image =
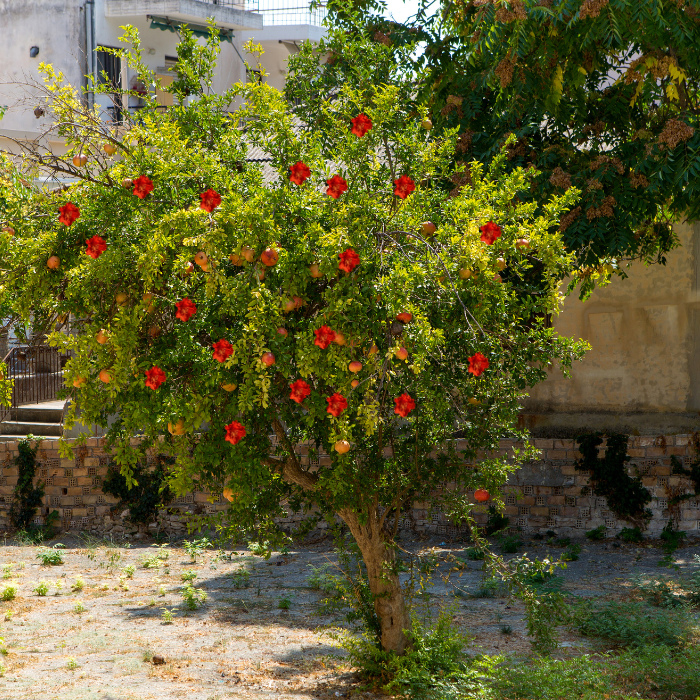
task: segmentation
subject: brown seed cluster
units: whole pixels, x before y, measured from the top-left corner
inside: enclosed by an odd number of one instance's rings
[[[630,174],[630,183],[633,188],[643,187],[644,188],[648,187],[649,183],[647,179],[643,174],[634,172]]]
[[[468,165],[465,165],[464,171],[454,173],[450,178],[451,182],[456,186],[449,193],[450,198],[458,196],[463,188],[468,185],[471,185],[472,180],[471,175],[471,171]]]
[[[614,207],[616,206],[616,202],[615,198],[611,196],[607,196],[602,201],[600,207],[591,207],[586,211],[586,215],[589,221],[602,217],[611,218],[614,216]]]
[[[549,179],[549,182],[556,187],[560,188],[565,190],[571,187],[571,176],[565,171],[560,167],[556,167],[553,171]]]
[[[377,29],[373,37],[373,40],[386,46],[391,46],[392,43],[390,37],[385,34]]]
[[[456,143],[456,151],[459,153],[465,153],[470,149],[472,145],[472,141],[473,131],[466,131],[458,136]]]
[[[559,232],[565,231],[580,215],[582,211],[582,207],[578,206],[566,214],[561,217],[560,221]]]
[[[590,170],[596,170],[605,164],[612,166],[616,171],[620,175],[624,174],[625,167],[619,158],[602,155],[600,155],[593,160],[590,165]]]
[[[671,150],[675,149],[679,143],[689,140],[694,134],[694,128],[685,123],[675,119],[669,119],[666,123],[661,133],[658,137],[658,143],[661,149],[665,147]]]
[[[507,58],[499,62],[494,71],[500,82],[501,88],[507,87],[512,81],[514,66],[514,62]]]
[[[495,17],[496,21],[503,23],[509,23],[518,20],[525,20],[527,17],[527,13],[524,4],[521,0],[510,0],[509,4],[512,9],[508,9],[504,4],[500,5],[496,12]]]
[[[603,187],[602,183],[598,179],[594,178],[590,178],[586,184],[586,191],[594,191],[602,189]]]
[[[602,9],[608,4],[609,0],[584,0],[580,10],[579,17],[581,20],[589,17],[593,18],[598,17]]]

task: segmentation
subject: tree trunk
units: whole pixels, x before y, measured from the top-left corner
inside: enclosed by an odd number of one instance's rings
[[[370,589],[374,597],[374,608],[380,623],[382,649],[403,655],[410,645],[410,641],[404,631],[410,629],[410,618],[398,575],[392,572],[395,559],[395,550],[387,544],[386,535],[379,529],[379,522],[375,513],[370,513],[366,524],[361,525],[357,513],[344,509],[338,513],[348,526],[361,552],[367,571]]]

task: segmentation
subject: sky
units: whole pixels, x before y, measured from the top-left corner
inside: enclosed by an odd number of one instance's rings
[[[415,14],[418,7],[418,0],[406,0],[405,2],[402,0],[386,0],[387,6],[386,17],[391,18],[399,22],[403,22],[407,18]]]

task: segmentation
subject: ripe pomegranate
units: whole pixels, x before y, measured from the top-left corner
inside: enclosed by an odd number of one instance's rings
[[[488,500],[490,496],[488,491],[484,489],[477,489],[474,494],[475,500],[479,502],[484,502]]]
[[[83,167],[87,164],[88,160],[87,156],[83,155],[84,154],[80,154],[73,157],[72,162],[75,167]]]
[[[351,385],[354,389],[355,388],[360,384],[359,380],[355,379],[351,381]]]
[[[7,236],[12,237],[15,235],[15,229],[10,226],[6,226],[2,228],[2,233],[6,234]]]
[[[336,331],[335,338],[333,342],[340,346],[344,346],[346,343],[346,339],[343,333]]]
[[[412,318],[412,314],[408,312],[402,312],[398,314],[397,314],[396,318],[403,323],[407,323],[411,322]]]
[[[371,356],[377,353],[379,349],[378,348],[374,342],[367,352],[368,356]]]
[[[504,270],[506,266],[506,262],[504,258],[501,257],[497,259],[497,268],[500,272]]]
[[[286,328],[280,327],[277,329],[277,333],[286,338],[288,336],[288,332]]]
[[[124,292],[120,292],[115,295],[115,302],[116,302],[118,306],[122,306],[126,303],[128,299],[128,295]]]
[[[103,329],[102,329],[97,333],[96,337],[96,341],[100,344],[105,345],[108,341],[108,336],[107,332]]]
[[[276,360],[274,354],[270,352],[266,352],[261,356],[261,361],[265,366],[269,367],[275,364]]]
[[[237,387],[238,386],[234,383],[222,383],[221,386],[225,391],[230,392],[234,391]]]
[[[184,425],[184,419],[180,418],[175,424],[169,422],[167,428],[171,435],[182,435],[186,432]]]
[[[204,251],[200,251],[195,255],[194,262],[201,267],[205,267],[208,262],[208,256]]]
[[[114,144],[110,143],[107,143],[102,146],[103,150],[107,155],[111,156],[115,154],[117,150],[117,148]]]
[[[323,277],[323,273],[320,270],[318,263],[314,263],[309,268],[312,278],[318,278]]]
[[[112,377],[109,371],[105,369],[102,369],[99,373],[98,377],[102,382],[106,384],[110,382]]]
[[[292,299],[287,299],[283,301],[282,306],[282,310],[286,313],[293,311],[297,308],[296,305],[295,301]]]
[[[263,264],[269,267],[276,265],[279,259],[279,255],[277,251],[273,248],[268,248],[263,251],[260,259]]]
[[[400,360],[405,360],[408,356],[408,352],[405,347],[402,346],[402,347],[396,350],[395,353],[395,357]]]
[[[334,448],[339,454],[343,454],[348,453],[351,447],[349,442],[345,440],[339,440],[334,444]]]
[[[255,258],[255,253],[250,247],[244,246],[241,249],[241,254],[247,262],[252,263]]]
[[[348,366],[348,370],[353,373],[357,373],[361,371],[362,367],[363,367],[361,362],[357,361],[351,361]]]
[[[122,188],[127,189],[131,189],[133,186],[133,180],[130,178],[124,178],[121,182],[121,184]]]
[[[77,388],[81,388],[87,382],[87,378],[79,376],[75,376],[77,377],[73,380],[73,387]]]
[[[436,225],[429,221],[421,223],[421,233],[425,236],[430,236],[434,235],[437,229]]]
[[[231,501],[232,503],[234,494],[231,488],[224,488],[222,493],[223,493],[224,498],[226,498],[230,503]]]
[[[433,128],[433,124],[431,120],[428,118],[426,118],[421,121],[421,124],[422,128],[428,131],[432,129]]]
[[[148,331],[148,335],[153,338],[157,338],[161,333],[161,330],[159,326],[154,324],[150,327]]]
[[[524,238],[521,238],[516,241],[516,247],[520,250],[526,250],[530,248],[530,244],[529,240]]]
[[[459,270],[459,274],[460,278],[465,279],[469,279],[472,275],[472,271],[467,268],[463,268]]]
[[[303,299],[302,298],[297,296],[293,296],[293,299],[295,306],[296,309],[299,309],[303,307],[305,303]]]
[[[60,264],[60,260],[57,255],[53,255],[48,258],[46,265],[48,269],[55,270],[59,268]]]

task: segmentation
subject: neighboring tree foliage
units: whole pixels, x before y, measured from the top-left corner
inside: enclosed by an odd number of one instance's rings
[[[35,487],[34,480],[36,473],[36,456],[38,445],[32,446],[29,438],[19,441],[18,448],[18,455],[15,460],[18,470],[18,480],[13,492],[14,497],[10,510],[10,520],[13,526],[19,529],[29,530],[44,495],[44,484],[40,481]]]
[[[55,333],[50,342],[74,353],[64,375],[84,423],[107,426],[115,461],[127,479],[150,450],[176,458],[167,483],[177,495],[194,488],[222,491],[231,500],[230,519],[260,530],[259,540],[268,539],[285,500],[341,516],[363,553],[384,649],[404,652],[410,623],[398,576],[393,542],[403,504],[430,500],[458,519],[470,515],[476,487],[496,495],[518,459],[489,459],[474,467],[477,451],[497,449],[500,438],[515,435],[520,398],[554,363],[566,370],[582,353],[582,345],[558,336],[545,320],[560,304],[559,286],[573,265],[557,230],[559,216],[575,205],[575,193],[556,194],[538,209],[523,200],[532,183],[523,169],[504,173],[505,154],[487,169],[475,163],[461,186],[445,186],[465,173],[453,169],[455,133],[446,132],[437,140],[421,126],[425,115],[385,44],[336,38],[328,44],[332,64],[321,64],[321,53],[306,45],[291,63],[290,84],[296,107],[264,82],[236,85],[223,97],[209,94],[219,38],[201,47],[185,31],[173,91],[177,106],[161,113],[152,94],[137,117],[117,132],[83,109],[75,94],[49,70],[45,108],[69,146],[65,157],[29,151],[23,166],[69,174],[79,181],[66,189],[35,191],[22,185],[6,186],[0,218],[15,229],[15,236],[0,238],[4,275],[0,297],[25,319],[32,314],[52,320],[70,312],[78,320],[71,335]],[[159,82],[133,53],[128,59],[145,85]],[[246,152],[255,146],[270,155],[269,167],[246,162]],[[456,434],[467,442],[465,451],[455,450]],[[310,447],[310,457],[299,456],[298,445]],[[457,489],[434,490],[443,481]]]
[[[694,0],[446,0],[440,4],[425,2],[413,28],[426,43],[424,51],[418,50],[416,68],[422,97],[428,100],[435,128],[458,127],[457,160],[489,163],[498,155],[509,133],[518,138],[508,149],[509,167],[534,167],[540,172],[529,192],[520,196],[541,204],[572,185],[582,192],[579,204],[562,218],[561,227],[568,250],[576,252],[585,287],[624,267],[621,261],[632,258],[661,263],[676,241],[669,225],[675,220],[696,219],[700,210],[700,133],[697,129],[700,110],[700,1]],[[377,40],[405,50],[405,44],[416,39],[403,27],[367,14],[361,20]],[[348,23],[347,2],[335,0],[340,19]]]

